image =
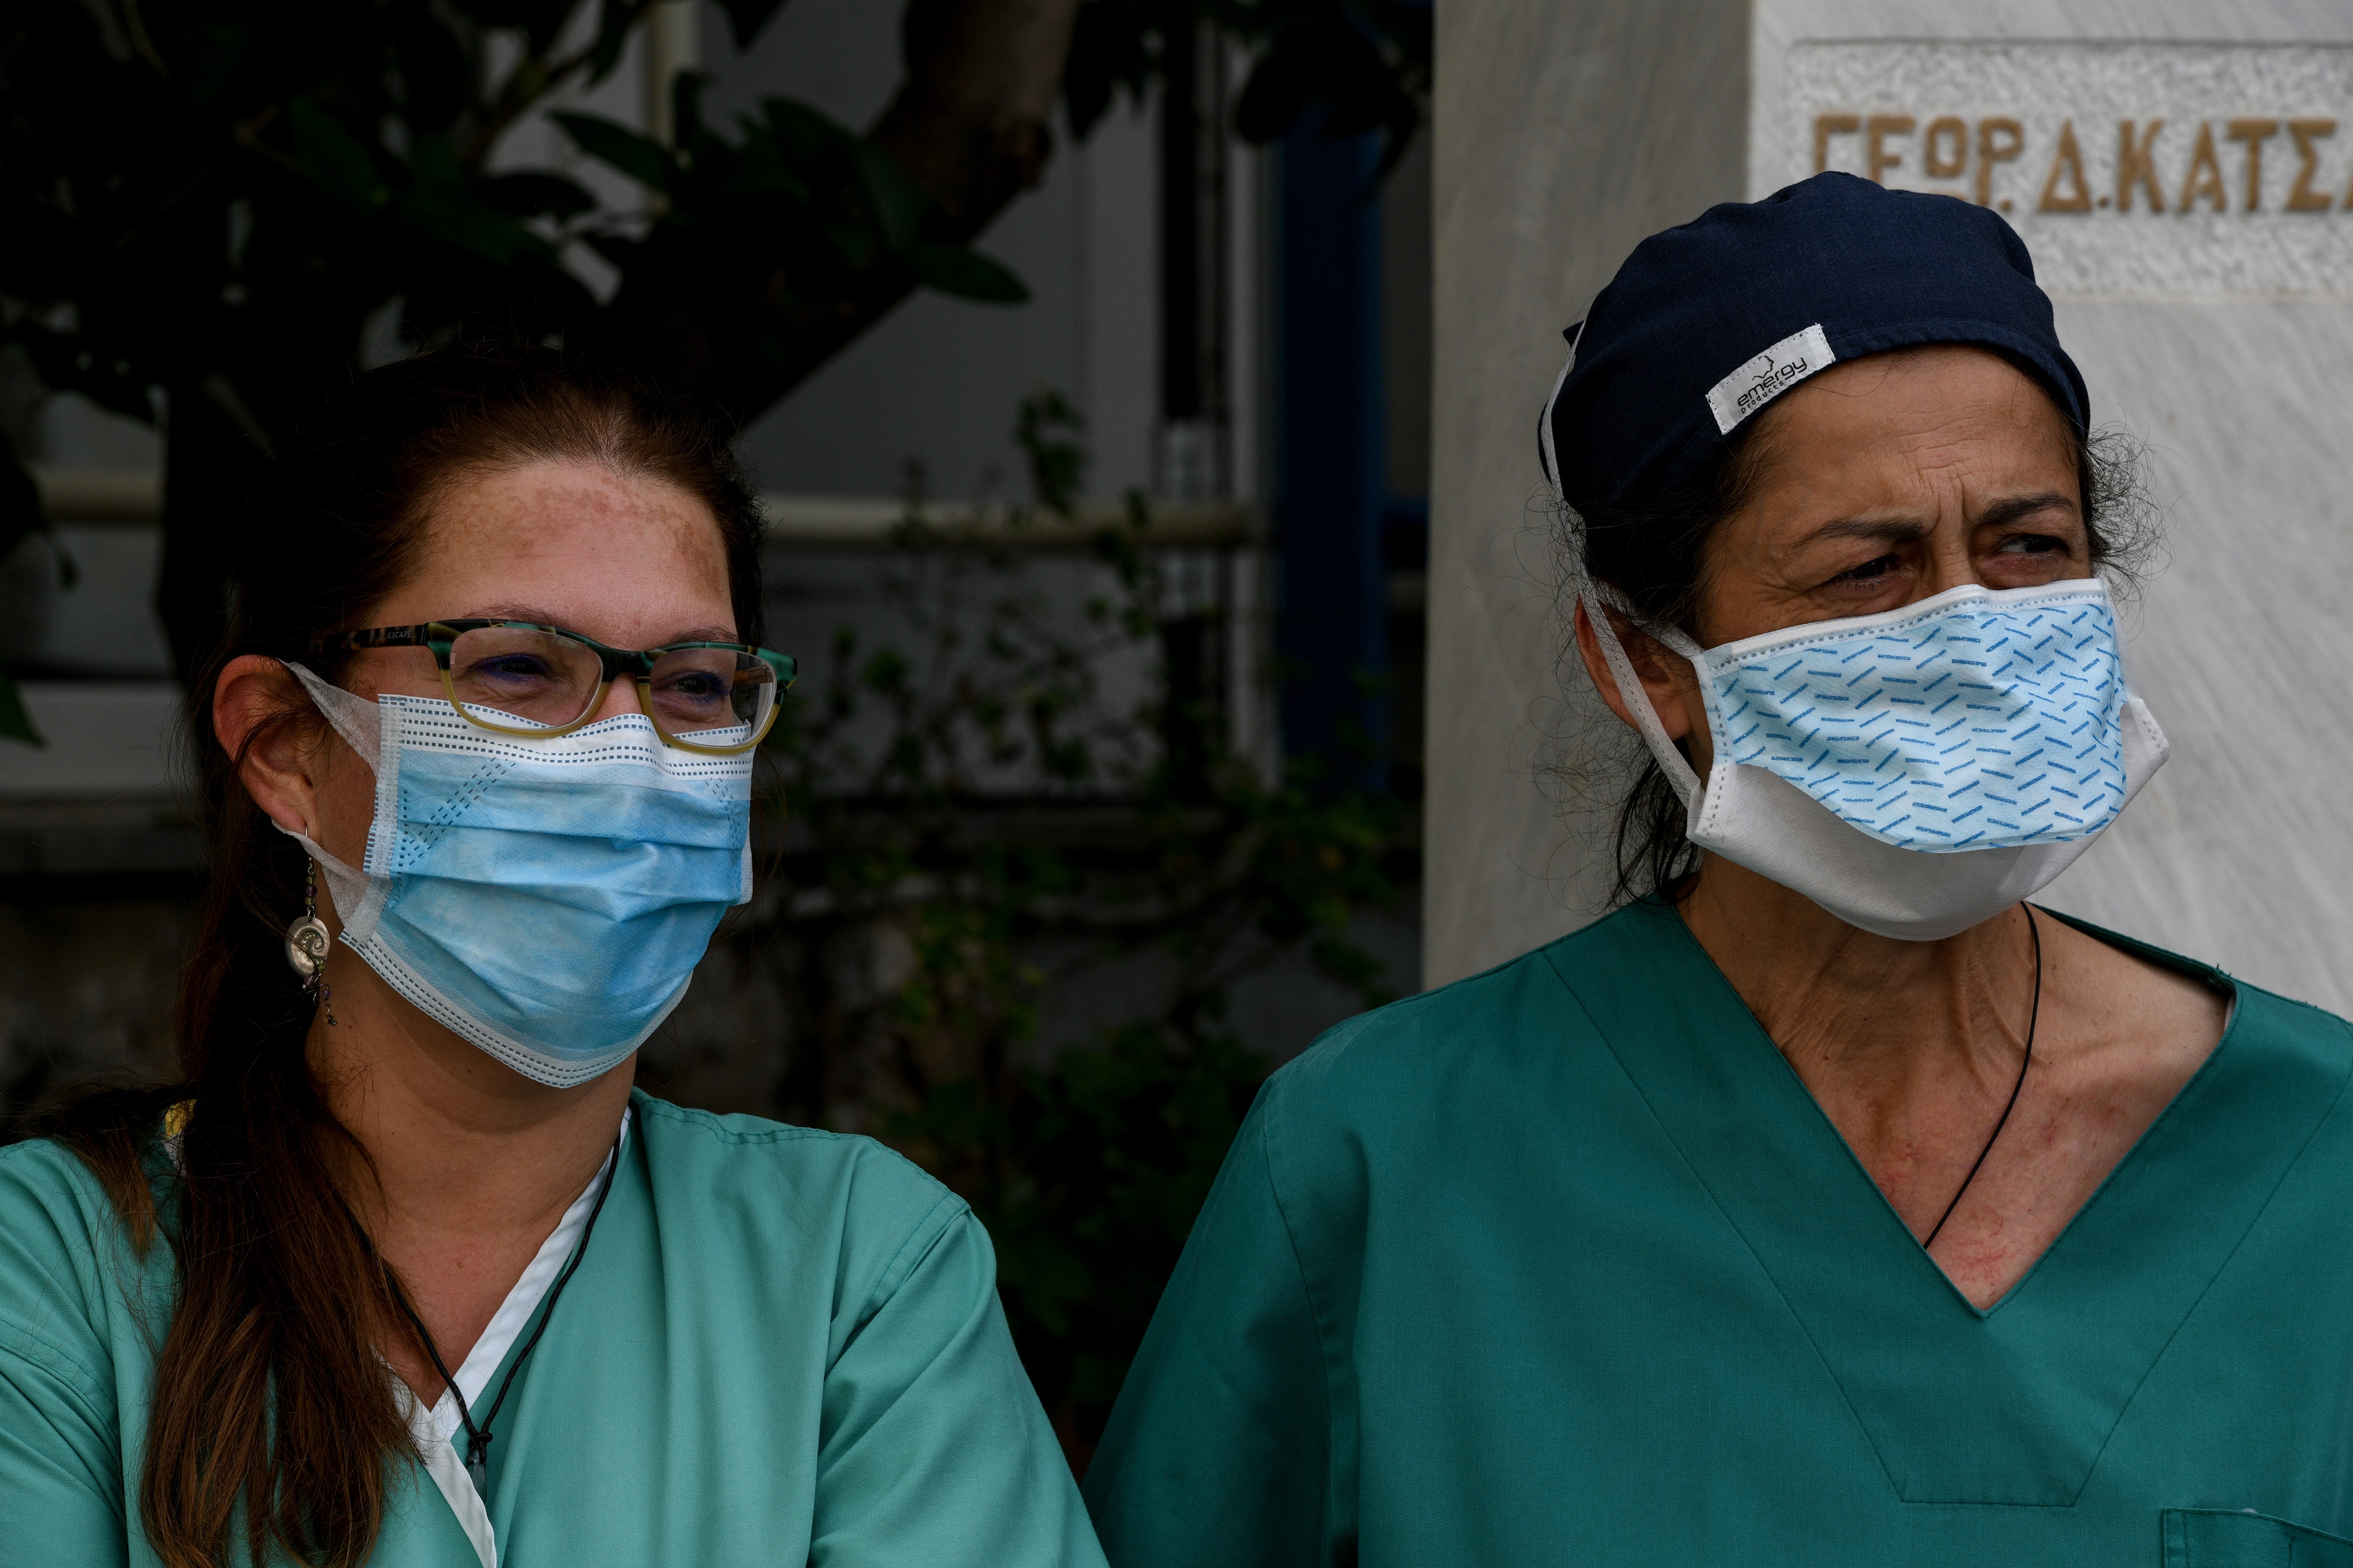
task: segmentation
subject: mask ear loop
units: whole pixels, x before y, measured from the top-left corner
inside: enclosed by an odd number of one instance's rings
[[[1687,760],[1667,734],[1652,703],[1618,636],[1600,593],[1589,591],[1580,597],[1624,704],[1633,715],[1651,753],[1668,777],[1687,811],[1696,810],[1703,784]],[[1702,651],[1685,638],[1671,634],[1655,639],[1688,659]]]
[[[1625,706],[1633,715],[1648,746],[1688,812],[1694,810],[1703,792],[1700,780],[1682,752],[1669,738],[1616,632],[1599,588],[1579,595]],[[1540,460],[1562,513],[1570,512],[1560,480],[1554,426],[1554,409],[1575,363],[1583,324],[1581,321],[1570,330],[1570,350],[1544,406],[1539,424]],[[1687,639],[1669,631],[1656,639],[1684,658],[1696,659],[1701,650]]]
[[[294,674],[323,717],[336,731],[369,765],[373,773],[381,773],[381,719],[378,705],[332,685],[299,663],[285,661],[283,667]]]
[[[1554,431],[1554,410],[1562,389],[1576,363],[1577,341],[1581,336],[1583,323],[1582,320],[1569,329],[1570,349],[1540,414],[1539,433],[1540,465],[1564,514],[1569,510],[1560,481]]]
[[[384,769],[381,741],[382,721],[379,705],[330,684],[298,662],[285,661],[326,721],[378,776],[380,791]],[[372,935],[382,901],[382,889],[374,887],[365,874],[335,858],[308,836],[272,822],[277,830],[301,843],[313,862],[325,872],[330,900],[343,926],[343,941],[349,946]]]

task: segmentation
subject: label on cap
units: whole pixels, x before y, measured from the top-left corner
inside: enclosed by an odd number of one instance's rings
[[[1836,361],[1819,322],[1779,341],[1728,374],[1709,391],[1707,397],[1721,432],[1728,437],[1736,426],[1786,390]]]

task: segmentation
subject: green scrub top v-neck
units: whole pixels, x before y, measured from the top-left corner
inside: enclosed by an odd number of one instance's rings
[[[868,1140],[681,1109],[638,1094],[620,1166],[580,1264],[500,1414],[488,1471],[488,1509],[501,1568],[626,1568],[776,1564],[1090,1568],[1102,1563],[1066,1461],[1015,1353],[994,1289],[994,1256],[964,1202],[897,1155]],[[136,1258],[88,1169],[56,1144],[36,1141],[0,1151],[0,1562],[67,1565],[155,1563],[137,1521],[140,1464],[153,1363],[174,1289],[168,1246]],[[396,1480],[372,1568],[478,1568],[478,1555],[443,1496],[412,1462]]]
[[[2327,1014],[2242,985],[2223,1042],[2028,1275],[1991,1310],[1974,1309],[1914,1240],[1795,1075],[1672,910],[1637,905],[1500,969],[1346,1023],[1269,1081],[1228,1159],[1121,1395],[1084,1489],[1113,1568],[1336,1564],[1377,1568],[1550,1564],[2065,1568],[2121,1564],[2352,1568],[2353,1334],[2353,1030]],[[2133,948],[2226,986],[2213,970]]]

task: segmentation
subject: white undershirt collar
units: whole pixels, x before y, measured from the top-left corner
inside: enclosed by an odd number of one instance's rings
[[[625,1108],[616,1146],[536,1252],[453,1377],[470,1409],[480,1409],[493,1377],[579,1242],[607,1172],[624,1146],[633,1121],[633,1108]],[[446,1389],[431,1409],[425,1408],[406,1384],[395,1376],[394,1384],[427,1470],[475,1548],[482,1568],[497,1568],[497,1547],[483,1498],[477,1493],[453,1438],[463,1430],[457,1399]]]

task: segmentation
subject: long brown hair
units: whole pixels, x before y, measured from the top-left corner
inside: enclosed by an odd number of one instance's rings
[[[328,1110],[305,1054],[313,1013],[282,952],[282,931],[302,903],[304,851],[269,826],[212,733],[212,688],[227,662],[248,653],[304,659],[314,637],[366,625],[365,614],[412,574],[433,501],[455,483],[539,458],[586,461],[673,483],[708,504],[723,533],[739,637],[760,639],[759,512],[712,422],[665,406],[630,384],[581,371],[547,349],[479,344],[428,353],[361,375],[288,458],[275,495],[260,508],[234,574],[225,641],[186,696],[187,742],[198,773],[210,878],[180,994],[178,1083],[153,1089],[88,1094],[43,1123],[94,1171],[142,1251],[162,1234],[176,1257],[178,1303],[159,1354],[139,1495],[148,1541],[169,1568],[206,1568],[225,1556],[241,1507],[247,1552],[259,1563],[276,1548],[303,1562],[351,1568],[371,1553],[382,1523],[390,1469],[414,1453],[376,1342],[402,1323],[384,1267],[349,1218],[330,1171],[366,1157]],[[164,1109],[189,1103],[174,1174],[152,1188]],[[264,726],[319,724],[306,707],[276,715]]]

